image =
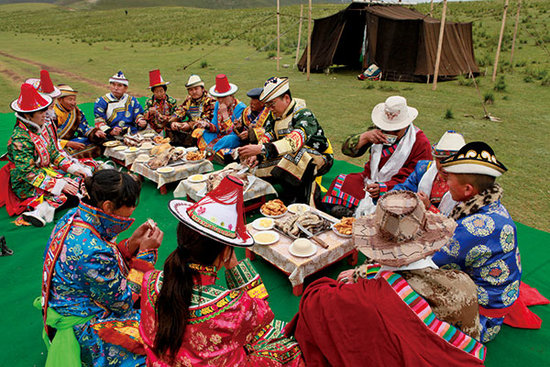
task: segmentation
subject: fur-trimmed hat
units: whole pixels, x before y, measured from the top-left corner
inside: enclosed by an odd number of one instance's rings
[[[492,148],[487,144],[483,142],[472,142],[465,145],[454,155],[442,161],[441,164],[445,171],[450,173],[467,174],[481,174],[496,177],[498,177],[508,170],[502,163],[498,161]]]

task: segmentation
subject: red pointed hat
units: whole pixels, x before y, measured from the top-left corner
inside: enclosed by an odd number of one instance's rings
[[[166,86],[171,83],[169,82],[165,82],[162,77],[159,69],[155,69],[157,70],[151,70],[149,73],[149,87],[151,90],[156,87],[159,86]]]
[[[34,88],[38,90],[39,93],[47,95],[52,98],[56,98],[61,95],[61,91],[56,87],[55,87],[47,70],[40,70],[40,79],[31,78],[33,79],[27,79],[25,83],[31,84]]]
[[[244,213],[243,186],[243,182],[237,178],[232,176],[226,176],[218,186],[207,194],[205,197],[196,203],[193,203],[182,200],[174,200],[170,201],[169,206],[170,211],[179,221],[204,235],[219,241],[227,245],[241,247],[249,247],[253,245],[254,241],[251,235],[246,231],[246,223]]]
[[[214,97],[223,97],[235,94],[239,88],[235,84],[229,83],[227,76],[224,74],[218,74],[216,77],[215,85],[210,88],[209,93]]]
[[[21,90],[19,98],[15,100],[11,103],[11,107],[14,111],[22,113],[29,113],[41,110],[48,107],[52,102],[52,98],[47,95],[41,95],[32,85],[24,82],[21,86]]]

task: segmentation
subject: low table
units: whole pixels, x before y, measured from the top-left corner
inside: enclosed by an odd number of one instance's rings
[[[136,157],[136,154],[128,154],[124,151],[120,151],[114,150],[114,147],[107,147],[104,151],[103,155],[110,158],[115,162],[127,168],[130,168]]]
[[[205,173],[213,171],[213,163],[207,160],[194,163],[187,163],[175,166],[174,165],[175,171],[171,176],[167,177],[156,172],[156,170],[151,169],[143,163],[138,162],[134,162],[131,167],[130,170],[157,183],[157,187],[162,195],[167,194],[166,184],[173,182],[179,181],[195,174]]]
[[[276,191],[270,183],[257,177],[248,175],[248,179],[253,181],[249,188],[245,186],[245,190],[243,197],[245,207],[244,209],[246,213],[259,208],[266,202],[266,196],[274,194],[277,195]],[[188,180],[182,180],[178,185],[174,192],[174,197],[178,198],[187,196],[188,201],[196,202],[204,197],[203,195],[199,195],[202,189],[203,193],[206,186],[206,181],[198,183],[193,183]]]
[[[317,248],[316,254],[307,258],[296,257],[290,254],[288,248],[293,241],[290,237],[280,234],[280,238],[277,243],[270,245],[255,245],[246,249],[246,257],[251,260],[255,259],[256,255],[261,257],[273,265],[287,275],[293,288],[293,294],[297,296],[301,295],[303,291],[303,284],[306,277],[315,273],[347,257],[349,265],[354,266],[357,264],[358,252],[354,247],[352,239],[339,236],[331,230],[317,235],[329,245],[328,249],[323,248],[314,243]],[[247,224],[247,229],[253,235],[259,231],[255,230],[251,224]]]

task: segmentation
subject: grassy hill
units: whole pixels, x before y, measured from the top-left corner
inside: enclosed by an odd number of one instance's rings
[[[52,4],[13,4],[0,6],[0,112],[9,112],[9,102],[17,96],[20,83],[28,77],[37,76],[40,68],[50,69],[55,83],[68,82],[80,91],[79,101],[92,101],[105,91],[108,77],[121,68],[130,79],[130,91],[136,95],[147,95],[148,70],[160,68],[165,79],[172,81],[168,93],[180,100],[186,95],[184,84],[191,73],[199,73],[210,86],[216,74],[225,73],[241,88],[237,95],[246,102],[245,90],[262,85],[266,78],[276,74],[290,76],[293,93],[306,100],[323,125],[335,148],[337,157],[362,166],[365,158],[349,159],[338,151],[346,135],[366,129],[372,107],[391,95],[400,94],[421,111],[417,122],[431,140],[436,141],[446,129],[454,129],[463,133],[468,141],[486,140],[510,171],[499,180],[505,189],[505,203],[516,220],[543,230],[550,230],[550,200],[548,163],[550,156],[546,136],[550,128],[550,33],[548,29],[550,2],[543,0],[530,0],[523,5],[514,61],[510,63],[510,50],[516,5],[510,7],[497,84],[490,80],[500,25],[503,0],[449,4],[449,20],[473,21],[475,54],[482,73],[479,79],[482,97],[491,103],[488,107],[490,113],[502,119],[498,124],[484,120],[480,100],[471,80],[462,78],[439,84],[436,92],[424,84],[385,82],[359,82],[354,78],[358,71],[336,68],[329,74],[313,74],[310,81],[293,67],[297,42],[299,6],[288,6],[281,9],[281,70],[276,70],[275,52],[276,20],[274,8],[221,10],[180,7],[131,8],[126,15],[123,9],[77,10]],[[313,11],[314,19],[334,13],[347,5],[316,4]],[[303,24],[300,55],[305,45],[307,24]],[[416,6],[419,11],[428,12],[429,4]],[[0,147],[6,143],[7,137],[0,137]],[[442,7],[436,6],[435,15],[439,16]]]

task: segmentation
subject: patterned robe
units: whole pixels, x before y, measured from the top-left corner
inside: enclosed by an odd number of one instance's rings
[[[57,117],[57,129],[60,145],[71,155],[80,158],[95,158],[102,154],[100,147],[94,144],[99,142],[101,139],[95,138],[94,135],[98,128],[90,126],[85,116],[78,106],[71,110],[66,110],[58,100],[54,106],[54,110]],[[68,141],[72,141],[84,144],[86,147],[80,151],[66,146]]]
[[[138,300],[144,273],[152,269],[157,257],[157,250],[140,251],[135,255],[128,254],[127,239],[117,245],[114,241],[117,235],[132,225],[134,219],[109,215],[95,208],[82,203],[76,208],[71,210],[58,222],[46,247],[44,271],[43,297],[48,299],[45,304],[64,316],[93,317],[90,321],[74,326],[74,331],[81,348],[81,359],[84,366],[145,366],[145,357],[130,352],[126,349],[119,346],[133,342],[139,346],[141,342],[138,335],[129,336],[117,333],[117,328],[137,328],[141,312],[134,308],[134,303]],[[99,335],[105,335],[110,342],[104,341]]]
[[[264,124],[265,134],[259,139],[259,143],[267,146],[267,152],[265,158],[258,166],[257,175],[262,178],[272,176],[275,167],[285,172],[288,179],[296,184],[301,181],[303,175],[308,165],[312,162],[316,168],[316,175],[322,175],[329,170],[333,163],[333,153],[328,139],[325,135],[323,129],[314,115],[306,106],[305,100],[300,99],[293,99],[281,118],[277,118],[271,113]]]
[[[253,144],[256,144],[262,137],[265,133],[264,125],[270,115],[269,109],[265,108],[258,112],[252,111],[250,106],[245,108],[242,114],[241,119],[242,126],[241,131],[246,128],[248,131],[248,141]]]
[[[282,330],[286,323],[272,319],[274,316],[266,300],[267,295],[264,285],[249,260],[245,259],[234,268],[226,271],[227,288],[215,284],[216,276],[215,268],[192,264],[188,265],[199,271],[200,282],[195,285],[191,301],[190,314],[183,343],[176,357],[176,365],[181,366],[211,367],[236,366],[302,366],[301,352],[295,340],[284,337]],[[142,289],[142,317],[140,327],[140,333],[146,345],[148,366],[164,367],[168,365],[157,357],[152,350],[157,328],[156,305],[163,279],[163,272],[153,271],[146,275]]]
[[[241,115],[246,106],[245,104],[236,99],[235,98],[235,103],[231,106],[228,107],[228,113],[230,117],[226,120],[222,120],[221,115],[218,116],[219,102],[215,103],[212,120],[208,124],[206,128],[195,129],[192,136],[198,139],[197,146],[202,150],[208,150],[216,152],[222,149],[230,149],[238,147],[240,144],[240,140],[233,130],[234,123]]]
[[[352,208],[357,206],[360,200],[365,197],[364,184],[365,178],[370,178],[371,172],[370,164],[371,162],[371,156],[365,164],[363,172],[348,174],[340,174],[332,183],[327,193],[323,199],[323,203],[342,205]],[[430,142],[421,129],[417,128],[416,136],[416,140],[406,161],[399,171],[387,182],[377,182],[380,186],[380,195],[382,195],[399,183],[403,183],[413,171],[420,160],[432,160],[432,155]],[[350,135],[343,144],[342,151],[346,156],[357,157],[362,156],[373,144],[368,144],[358,147],[359,140],[361,134]],[[379,168],[382,168],[396,150],[400,140],[389,146],[385,146],[381,153]]]
[[[138,130],[136,123],[137,120],[143,117],[143,109],[142,107],[136,98],[125,93],[119,100],[110,93],[108,93],[97,99],[94,106],[95,126],[99,128],[106,125],[110,128],[120,127],[123,131],[129,127],[131,134],[135,134]]]
[[[175,110],[174,115],[178,117],[181,121],[188,115],[192,121],[204,120],[205,121],[211,121],[213,116],[214,108],[216,102],[214,98],[212,97],[205,91],[202,97],[198,100],[193,100],[191,96],[187,96],[183,103]]]
[[[405,277],[402,272],[378,271],[381,267],[369,266],[367,279],[360,279],[354,284],[340,283],[332,279],[322,278],[310,284],[302,297],[298,313],[288,326],[288,331],[293,332],[300,345],[307,365],[348,367],[367,366],[482,366],[486,353],[486,348],[474,338],[455,326],[457,320],[468,318],[470,323],[477,318],[475,286],[467,276],[458,272],[448,275],[439,269],[427,269],[407,271],[413,277]],[[417,286],[434,299],[444,300],[445,295],[457,301],[452,307],[453,312],[435,312],[444,310],[436,301],[436,308],[413,285]],[[453,283],[457,284],[460,290],[453,289]]]
[[[34,207],[39,204],[42,196],[50,205],[56,208],[63,204],[67,198],[61,191],[65,183],[62,179],[68,174],[78,171],[80,167],[77,162],[71,159],[63,152],[59,150],[55,128],[51,123],[45,123],[41,128],[31,122],[24,122],[20,119],[17,119],[12,135],[8,142],[7,148],[9,161],[13,164],[10,174],[11,189],[18,198],[26,202],[27,206]]]
[[[154,95],[146,100],[144,111],[144,116],[148,123],[157,133],[162,133],[166,126],[166,123],[171,116],[175,113],[177,105],[177,100],[167,95],[165,96],[166,98],[162,100],[157,100]],[[149,113],[149,108],[156,107],[157,113],[155,114]],[[161,120],[158,116],[162,116],[167,120]]]
[[[459,269],[464,271],[471,276],[478,288],[478,302],[480,306],[480,319],[482,326],[482,341],[487,342],[493,339],[500,331],[506,309],[512,305],[518,297],[521,278],[520,252],[517,243],[516,227],[510,215],[500,201],[502,189],[497,185],[476,196],[466,203],[460,202],[451,214],[458,224],[452,240],[433,256],[433,261],[442,268]]]

